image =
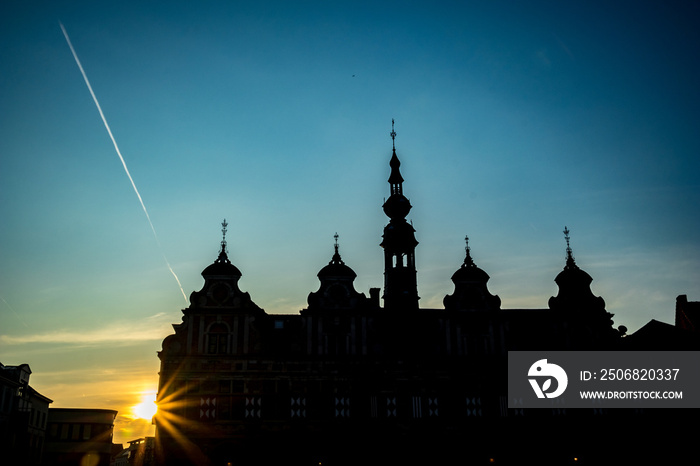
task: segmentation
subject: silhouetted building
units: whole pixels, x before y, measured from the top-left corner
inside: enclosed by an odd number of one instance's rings
[[[78,465],[109,466],[111,458],[114,421],[118,411],[105,409],[52,408],[49,410],[47,440],[45,456],[47,465]]]
[[[700,302],[689,302],[686,295],[677,296],[676,305],[675,326],[696,334],[700,334]]]
[[[117,454],[112,462],[112,466],[151,466],[154,464],[155,456],[155,437],[146,437],[133,440],[128,442],[129,446]]]
[[[662,351],[700,351],[700,302],[689,302],[686,295],[679,295],[676,300],[675,326],[653,319],[635,332],[622,340],[622,349],[635,350]]]
[[[16,366],[7,366],[0,364],[0,444],[1,458],[10,459],[8,464],[23,465],[35,465],[42,464],[49,407],[52,400],[42,395],[29,385],[29,379],[32,372],[28,364],[23,364]]]
[[[225,220],[219,257],[201,272],[205,282],[201,290],[193,292],[180,324],[173,325],[175,333],[165,338],[158,356],[161,361],[155,446],[161,464],[354,464],[473,464],[533,461],[560,464],[583,458],[592,461],[612,458],[634,460],[635,452],[625,450],[625,442],[657,424],[638,412],[598,410],[568,410],[562,406],[533,410],[508,408],[506,371],[508,350],[618,349],[623,334],[616,330],[602,298],[594,296],[590,288],[592,278],[575,263],[566,230],[567,249],[564,270],[555,278],[560,290],[545,309],[501,309],[501,299],[488,290],[489,275],[474,263],[468,241],[463,265],[453,274],[454,292],[444,298],[443,309],[420,309],[416,282],[415,229],[405,219],[412,206],[404,195],[392,124],[392,155],[390,161],[390,195],[382,207],[390,221],[384,229],[384,307],[380,306],[379,289],[370,289],[368,297],[354,289],[355,272],[341,259],[337,234],[331,261],[318,272],[319,289],[309,294],[308,307],[296,315],[269,315],[238,287],[241,272],[228,258]],[[617,442],[622,446],[611,454],[608,446]]]

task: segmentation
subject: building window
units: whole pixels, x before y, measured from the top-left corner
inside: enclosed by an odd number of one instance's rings
[[[231,387],[231,381],[229,380],[220,380],[219,383],[219,393],[230,393]]]
[[[207,354],[224,354],[228,353],[228,344],[229,334],[228,329],[224,324],[218,323],[211,326],[207,334]]]
[[[232,392],[235,393],[243,393],[244,391],[244,382],[241,380],[233,380],[232,383]]]

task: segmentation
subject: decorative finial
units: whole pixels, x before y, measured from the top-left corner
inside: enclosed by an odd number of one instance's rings
[[[227,222],[225,218],[221,224],[222,226],[222,235],[221,248],[221,252],[226,253],[227,253],[226,246],[227,245],[226,240],[226,236],[228,223]]]
[[[465,236],[466,248],[465,246],[466,255],[464,263],[465,266],[473,266],[475,265],[470,255],[470,251],[469,240],[468,236]]]
[[[394,120],[392,117],[392,130],[390,134],[390,135],[392,139],[392,147],[395,152],[395,138],[397,134],[394,129]]]
[[[570,235],[569,237],[570,230],[565,225],[565,229],[563,231],[564,235],[565,233],[565,238],[567,246],[566,251],[567,255],[566,260],[566,266],[569,267],[574,267],[576,266],[575,262],[570,245]]]
[[[339,247],[338,240],[339,236],[337,232],[336,232],[334,236],[335,241],[334,248],[334,254],[329,264],[344,264],[344,263],[341,258],[339,252]]]

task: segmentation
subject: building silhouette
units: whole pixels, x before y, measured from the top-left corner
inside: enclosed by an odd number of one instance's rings
[[[155,437],[143,437],[128,442],[129,446],[115,455],[111,466],[152,466],[155,458],[154,453]]]
[[[585,460],[598,465],[610,459],[627,462],[656,457],[666,460],[677,457],[680,446],[692,434],[678,430],[659,430],[659,422],[683,420],[684,413],[663,411],[583,409],[567,411],[565,406],[533,410],[508,408],[506,371],[508,350],[615,350],[655,346],[656,332],[625,343],[624,331],[616,330],[603,299],[592,294],[590,277],[575,261],[566,228],[566,260],[555,280],[559,288],[546,309],[502,309],[500,298],[488,290],[489,275],[475,264],[467,238],[464,263],[453,273],[454,292],[444,297],[444,309],[421,309],[417,290],[414,227],[405,220],[412,206],[404,194],[392,123],[392,153],[389,163],[389,194],[382,207],[389,220],[383,231],[384,271],[383,307],[378,288],[369,289],[369,296],[354,289],[355,272],[341,257],[337,234],[329,263],[318,272],[319,288],[308,295],[308,306],[295,315],[267,314],[237,285],[242,273],[228,258],[225,220],[218,258],[202,271],[204,286],[193,294],[180,322],[162,344],[156,428],[156,455],[160,464],[376,464],[515,464],[533,460],[541,464],[565,464]],[[638,452],[639,437],[652,435],[661,447]]]
[[[51,408],[49,412],[45,458],[45,464],[59,466],[80,465],[109,466],[112,454],[113,444],[113,429],[117,411],[106,409],[65,408]]]
[[[29,385],[30,376],[32,372],[28,364],[21,364],[17,366],[12,366],[0,364],[0,444],[1,456],[8,464],[21,465],[41,465],[43,461],[49,406],[53,401],[40,393]]]

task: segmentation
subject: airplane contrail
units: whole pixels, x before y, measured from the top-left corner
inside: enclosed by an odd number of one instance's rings
[[[14,313],[16,317],[25,327],[29,328],[29,327],[26,322],[22,319],[15,309],[1,296],[0,295],[0,300],[5,303],[8,308]]]
[[[168,261],[162,250],[162,246],[148,212],[141,196],[129,171],[115,139],[110,128],[95,94],[73,46],[66,30],[63,24],[59,22],[61,29],[74,58],[82,75],[99,113],[102,120],[126,173],[137,196],[148,221],[163,258],[168,268],[175,279],[186,302],[187,302],[187,297],[177,276]]]

